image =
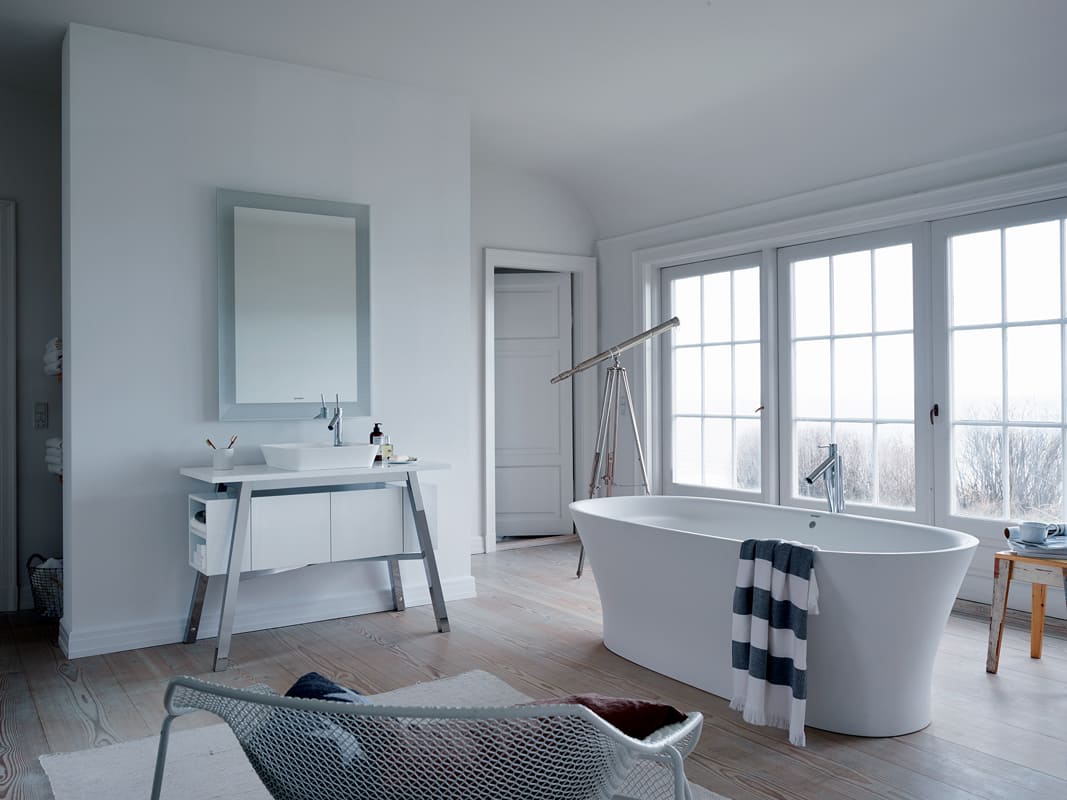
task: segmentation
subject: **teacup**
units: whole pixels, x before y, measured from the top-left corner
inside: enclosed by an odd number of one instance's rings
[[[1050,528],[1049,523],[1035,522],[1024,522],[1020,524],[1019,533],[1019,539],[1024,542],[1036,544],[1041,544],[1046,541]]]

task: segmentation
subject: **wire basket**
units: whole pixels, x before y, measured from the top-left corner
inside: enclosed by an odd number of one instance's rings
[[[63,614],[63,568],[45,568],[39,565],[47,560],[39,554],[32,554],[28,560],[26,566],[29,578],[35,609],[40,614],[45,617],[60,618]]]

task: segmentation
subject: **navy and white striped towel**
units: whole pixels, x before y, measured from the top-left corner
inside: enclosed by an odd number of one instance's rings
[[[732,638],[733,696],[730,708],[741,711],[746,722],[789,729],[790,743],[801,747],[805,745],[804,726],[807,688],[806,683],[807,615],[818,613],[818,590],[814,569],[815,548],[794,542],[748,539],[741,544],[733,608]]]

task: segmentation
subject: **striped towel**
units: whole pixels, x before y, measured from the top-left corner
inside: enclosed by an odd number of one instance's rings
[[[805,745],[807,615],[818,613],[818,589],[813,568],[815,548],[794,542],[748,539],[741,544],[733,608],[732,655],[734,693],[730,708],[743,712],[743,719],[752,724],[788,728],[791,743],[798,746]]]

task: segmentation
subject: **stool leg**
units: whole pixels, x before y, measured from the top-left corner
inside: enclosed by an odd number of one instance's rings
[[[1030,656],[1034,659],[1040,659],[1042,654],[1043,634],[1045,619],[1045,610],[1048,585],[1033,583],[1032,590],[1031,624],[1030,631]]]
[[[1011,574],[1013,564],[1009,562],[1001,563],[1001,559],[995,559],[994,566],[994,586],[992,602],[986,669],[988,673],[996,674],[998,669],[1002,638]]]

